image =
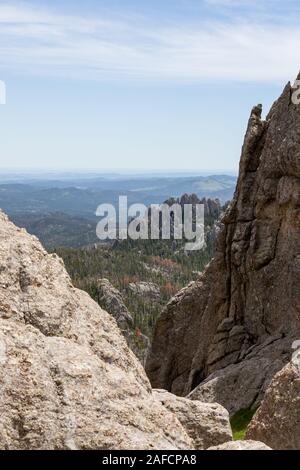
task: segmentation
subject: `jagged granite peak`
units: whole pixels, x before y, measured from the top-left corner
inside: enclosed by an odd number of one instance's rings
[[[233,413],[238,410],[243,400],[240,388],[236,393],[235,405],[232,406],[233,397],[216,397],[214,390],[222,390],[224,384],[236,379],[237,375],[232,369],[247,360],[255,359],[247,363],[250,383],[252,374],[254,385],[248,391],[247,405],[256,405],[272,377],[290,359],[292,339],[299,335],[300,325],[300,164],[300,107],[292,103],[292,87],[288,84],[264,121],[261,117],[262,109],[260,105],[253,108],[249,121],[241,156],[239,175],[235,195],[222,220],[222,227],[218,237],[215,256],[198,280],[179,292],[167,305],[157,322],[151,352],[148,358],[146,369],[154,388],[164,388],[178,395],[186,395],[198,386],[197,400],[201,395],[201,384],[205,384],[205,394],[207,399],[220,402]],[[266,371],[270,367],[271,373],[262,376],[255,382],[257,371],[255,364],[256,350]],[[276,340],[276,347],[272,346]]]
[[[0,214],[0,381],[1,385],[0,406],[0,449],[184,449],[193,448],[194,444],[176,417],[165,408],[153,396],[149,382],[140,363],[128,347],[114,319],[102,309],[85,293],[74,288],[61,260],[55,255],[48,254],[36,238],[27,234],[25,230],[16,228],[1,211]]]
[[[185,193],[181,197],[177,198],[172,197],[164,202],[170,206],[174,204],[179,204],[183,207],[187,204],[193,205],[200,204],[204,204],[204,211],[205,217],[213,217],[214,219],[218,219],[222,212],[222,206],[220,200],[216,198],[217,199],[205,198],[206,197],[200,198],[194,193],[190,194]]]

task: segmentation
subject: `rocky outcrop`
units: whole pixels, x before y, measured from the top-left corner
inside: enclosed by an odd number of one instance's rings
[[[61,260],[55,255],[49,255],[42,247],[36,238],[28,235],[24,230],[17,228],[0,212],[0,382],[1,386],[0,403],[0,449],[192,449],[193,443],[176,417],[154,399],[149,382],[140,363],[129,349],[114,319],[104,311],[85,293],[74,288]]]
[[[271,377],[290,357],[293,338],[299,336],[300,274],[300,106],[294,105],[291,100],[292,90],[289,83],[265,120],[261,118],[262,109],[259,105],[252,110],[242,151],[239,176],[235,195],[222,220],[223,225],[218,238],[214,259],[200,278],[175,296],[164,310],[157,323],[151,352],[146,368],[153,387],[166,389],[178,395],[186,395],[198,386],[206,389],[211,401],[220,401],[228,409],[233,409],[233,401],[229,393],[222,399],[219,392],[224,383],[233,391],[240,363],[240,370],[247,366],[249,376],[246,402],[252,406],[258,404]],[[266,372],[257,376],[258,370],[251,358],[258,359]],[[206,380],[211,376],[214,381],[210,386]],[[273,342],[275,346],[270,349],[268,345]]]
[[[173,395],[164,390],[154,390],[154,395],[161,403],[165,407],[176,416],[184,428],[194,444],[194,448],[198,450],[204,450],[211,446],[222,444],[232,440],[232,431],[230,425],[228,412],[223,407],[218,404],[213,404],[203,403],[199,401],[193,401]]]
[[[128,288],[131,293],[141,298],[148,298],[154,301],[159,301],[161,297],[160,289],[158,285],[152,282],[148,282],[140,281],[142,282],[130,283],[129,282]]]
[[[250,440],[245,440],[243,441],[239,441],[229,442],[219,446],[211,447],[207,450],[214,451],[254,451],[258,450],[263,451],[268,450],[268,451],[272,450],[272,449],[261,442],[254,441]]]
[[[186,205],[192,206],[193,219],[196,223],[196,205],[203,205],[205,221],[206,221],[204,239],[204,250],[208,245],[213,245],[219,232],[219,220],[226,206],[226,203],[223,207],[218,199],[203,198],[201,199],[195,194],[184,194],[179,198],[172,197],[163,202],[168,206],[179,205],[181,206],[181,217],[177,220],[177,224],[179,223],[184,225],[184,216],[186,213]],[[185,249],[185,243],[180,242],[174,235],[174,213],[170,221],[170,234],[172,242],[172,249],[175,253]],[[153,207],[148,210],[149,225],[152,212],[154,209],[154,213],[162,209],[154,208]],[[162,237],[162,228],[160,224],[160,237]],[[186,238],[184,242],[188,242]]]
[[[134,329],[134,324],[133,319],[126,306],[120,292],[106,279],[99,279],[97,285],[97,298],[99,305],[114,317],[128,344],[131,349],[139,359],[144,366],[150,345],[149,338],[141,333],[141,332]]]
[[[133,319],[126,306],[122,297],[121,293],[106,279],[99,279],[97,285],[97,299],[100,306],[111,314],[116,320],[119,327],[122,331],[125,331],[133,328]]]
[[[207,219],[211,219],[215,220],[219,219],[223,209],[219,199],[202,198],[198,198],[197,194],[184,194],[179,198],[171,198],[165,201],[166,204],[170,205],[176,204],[180,204],[184,208],[187,203],[194,206],[198,204],[204,204],[204,214]]]
[[[300,349],[293,356],[292,361],[279,372],[274,378],[266,393],[261,406],[255,415],[248,428],[247,433],[248,438],[253,439],[258,439],[275,449],[280,450],[300,450]]]

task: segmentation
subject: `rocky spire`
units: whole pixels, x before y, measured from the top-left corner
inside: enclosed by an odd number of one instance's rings
[[[191,396],[217,401],[233,412],[242,407],[254,406],[260,401],[266,385],[272,377],[289,359],[292,339],[300,330],[300,236],[300,107],[291,102],[292,89],[289,83],[265,120],[261,120],[262,106],[257,106],[252,110],[241,155],[239,177],[234,198],[223,219],[223,227],[218,239],[215,257],[200,278],[175,296],[162,313],[157,323],[151,352],[147,364],[147,371],[153,386],[166,389],[180,395],[186,395],[197,387]],[[247,393],[241,394],[242,382],[245,389]]]

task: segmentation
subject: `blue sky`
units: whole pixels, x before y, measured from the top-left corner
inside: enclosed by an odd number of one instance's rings
[[[41,1],[7,2],[0,3],[0,79],[5,81],[7,88],[7,104],[0,107],[0,168],[89,169],[184,169],[237,171],[243,137],[251,107],[261,101],[266,112],[287,81],[294,79],[300,68],[300,6],[297,0],[132,0]]]

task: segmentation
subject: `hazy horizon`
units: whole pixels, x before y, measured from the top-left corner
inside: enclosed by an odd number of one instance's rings
[[[40,175],[54,174],[61,175],[81,174],[82,175],[126,175],[130,176],[139,175],[166,175],[170,174],[173,175],[209,176],[214,174],[219,175],[225,174],[230,176],[232,175],[237,176],[238,172],[232,169],[217,169],[213,170],[205,169],[196,169],[198,168],[190,169],[173,169],[175,170],[164,168],[160,169],[156,168],[151,168],[147,169],[143,168],[131,168],[133,169],[119,168],[106,169],[96,168],[78,168],[74,169],[70,168],[0,168],[0,174],[9,175],[31,174]]]

